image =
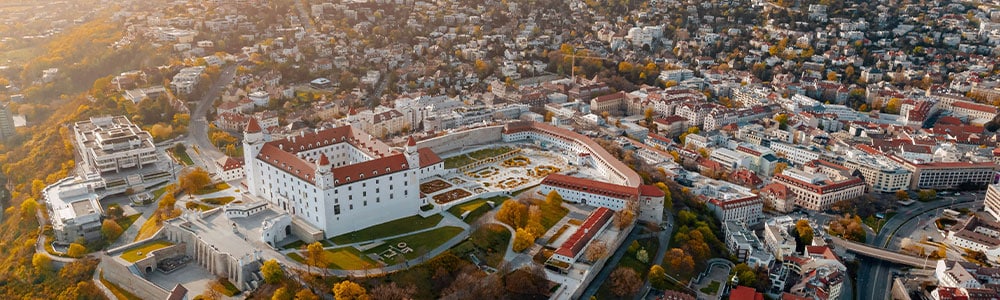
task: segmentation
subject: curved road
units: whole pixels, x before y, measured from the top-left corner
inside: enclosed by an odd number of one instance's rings
[[[201,157],[202,163],[206,168],[210,168],[215,160],[225,156],[211,143],[207,132],[208,128],[207,113],[212,107],[214,101],[219,98],[224,87],[229,85],[234,79],[238,62],[224,67],[216,81],[197,103],[195,108],[191,115],[189,126],[189,133],[183,142],[190,147],[192,145],[197,145],[198,151],[194,153],[188,153],[193,157]]]
[[[944,208],[972,208],[982,204],[978,200],[978,193],[964,195],[958,199],[951,197],[933,202],[917,203],[910,207],[902,209],[900,213],[889,219],[875,238],[869,244],[890,250],[898,247],[891,242],[898,236],[897,231],[915,228],[920,215]],[[884,300],[889,295],[892,269],[896,268],[894,264],[869,258],[863,258],[857,277],[858,289],[858,300]],[[946,199],[956,199],[953,201]]]

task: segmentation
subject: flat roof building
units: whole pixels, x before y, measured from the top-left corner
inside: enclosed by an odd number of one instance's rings
[[[55,243],[66,245],[75,242],[81,238],[87,241],[92,241],[102,238],[100,232],[103,210],[99,202],[99,196],[95,193],[94,188],[97,182],[74,177],[68,177],[44,188],[42,192],[43,198],[49,211],[49,217],[55,236]]]
[[[103,117],[93,117],[88,120],[75,123],[73,127],[78,150],[81,156],[88,166],[100,173],[115,172],[132,168],[142,168],[147,165],[157,162],[156,149],[150,134],[131,122],[124,116],[107,116]]]

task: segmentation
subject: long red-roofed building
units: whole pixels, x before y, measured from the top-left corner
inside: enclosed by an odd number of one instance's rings
[[[546,195],[553,191],[557,192],[564,201],[607,208],[617,211],[624,209],[631,203],[636,204],[639,219],[654,222],[662,218],[664,192],[654,185],[641,185],[637,187],[631,187],[587,179],[579,178],[561,174],[549,174],[542,182],[538,189],[539,194]]]
[[[610,221],[614,214],[612,210],[604,207],[600,207],[593,211],[583,223],[568,239],[564,241],[554,253],[550,259],[569,264],[573,263],[577,260],[594,238],[600,234],[610,223]]]

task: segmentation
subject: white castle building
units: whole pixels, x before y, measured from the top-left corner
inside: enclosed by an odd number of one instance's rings
[[[419,179],[441,174],[444,170],[443,161],[429,148],[417,149],[415,141],[411,139],[401,153],[370,135],[350,126],[316,130],[273,141],[263,131],[255,119],[251,119],[245,131],[244,156],[247,188],[249,193],[267,200],[274,209],[289,213],[293,219],[298,219],[324,232],[325,237],[330,237],[416,214],[424,203],[420,196]]]

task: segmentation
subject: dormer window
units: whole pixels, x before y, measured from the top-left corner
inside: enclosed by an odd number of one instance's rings
[[[364,178],[364,174],[362,172],[360,175],[359,173],[359,178],[362,179]]]
[[[388,167],[386,169],[386,173],[392,172],[390,170],[392,169]]]
[[[372,171],[373,176],[377,176],[377,171]]]

